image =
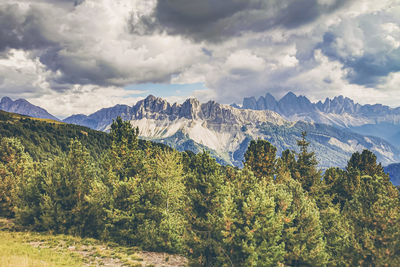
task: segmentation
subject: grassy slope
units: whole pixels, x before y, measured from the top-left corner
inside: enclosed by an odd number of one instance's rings
[[[65,235],[53,235],[49,233],[37,233],[26,231],[16,231],[15,225],[9,220],[0,217],[0,267],[17,266],[34,266],[105,266],[184,266],[188,263],[185,258],[175,255],[169,255],[165,253],[155,253],[143,252],[134,247],[122,247],[112,243],[103,243],[97,240],[89,238],[82,238]]]

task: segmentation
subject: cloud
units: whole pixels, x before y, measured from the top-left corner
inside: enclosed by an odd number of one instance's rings
[[[31,53],[21,50],[11,49],[0,58],[0,96],[8,96],[16,98],[41,96],[51,91],[48,80],[52,73],[46,70],[46,67],[36,58],[32,57]]]
[[[214,99],[223,103],[240,102],[243,97],[264,95],[267,91],[279,96],[290,90],[317,99],[342,94],[356,98],[360,102],[373,101],[369,95],[375,95],[383,103],[393,103],[400,100],[396,87],[400,70],[400,6],[398,1],[390,0],[373,1],[367,0],[348,1],[340,0],[286,0],[278,1],[256,0],[210,0],[198,1],[176,0],[87,0],[83,1],[55,0],[4,0],[0,7],[0,94],[15,98],[24,97],[42,105],[57,114],[90,112],[99,107],[121,102],[126,103],[139,97],[127,94],[122,88],[141,83],[172,83],[183,84],[202,83],[207,87],[192,93],[203,100]],[[174,98],[171,93],[164,93],[172,99],[183,100],[180,96]],[[84,101],[96,100],[92,104],[85,106]]]
[[[165,31],[170,34],[183,35],[198,41],[206,41],[217,42],[240,35],[245,32],[262,32],[275,27],[292,28],[314,21],[322,15],[330,13],[344,6],[349,1],[341,0],[284,0],[280,1],[260,0],[227,0],[223,1],[213,0],[196,1],[176,0],[158,0],[154,13],[149,15],[134,16],[132,20],[132,32],[140,34],[151,34],[157,31]]]
[[[0,51],[3,51],[7,49],[26,49],[28,50],[45,48],[51,46],[52,42],[45,36],[41,30],[43,27],[44,22],[40,10],[20,7],[18,4],[0,4]]]
[[[32,103],[40,106],[44,108],[52,114],[60,118],[64,118],[72,114],[84,114],[88,115],[102,108],[114,106],[118,104],[125,104],[131,106],[139,100],[144,98],[140,96],[134,96],[143,93],[140,91],[127,91],[119,87],[102,87],[91,85],[85,85],[81,86],[75,85],[69,91],[61,93],[54,91],[48,94],[38,97],[26,98]]]
[[[332,27],[325,33],[323,41],[319,46],[322,50],[330,59],[339,61],[345,65],[345,67],[350,69],[347,79],[352,83],[362,85],[369,87],[375,87],[384,81],[386,76],[393,72],[400,71],[400,19],[399,15],[400,7],[389,6],[383,10],[365,13],[354,18],[344,18],[339,24]]]

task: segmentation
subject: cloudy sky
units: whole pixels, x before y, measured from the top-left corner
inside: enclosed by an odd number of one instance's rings
[[[278,98],[289,91],[305,95],[314,101],[337,95],[346,95],[361,103],[380,103],[400,107],[400,0],[203,0],[199,1],[183,0],[1,0],[0,8],[0,97],[24,98],[61,117],[76,113],[90,113],[102,107],[108,107],[119,103],[132,104],[149,94],[165,97],[171,101],[179,101],[192,95],[203,101],[213,99],[223,103],[240,103],[243,97],[265,95],[268,91]]]

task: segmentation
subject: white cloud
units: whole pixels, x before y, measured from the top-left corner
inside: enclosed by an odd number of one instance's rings
[[[12,49],[5,54],[3,58],[0,58],[0,94],[4,96],[7,95],[13,97],[26,97],[35,95],[38,96],[48,93],[50,90],[47,78],[52,75],[38,59],[39,58],[33,58],[30,52]]]
[[[72,89],[62,93],[53,91],[51,94],[47,94],[39,97],[26,98],[33,104],[43,107],[52,114],[61,118],[64,118],[72,114],[80,113],[88,115],[104,107],[111,107],[118,104],[125,104],[131,106],[144,97],[136,96],[135,95],[144,93],[140,91],[127,90],[117,87],[101,87],[90,85],[79,86],[81,85],[74,85]]]
[[[351,1],[343,7],[296,27],[267,27],[263,30],[245,31],[241,28],[240,34],[233,33],[231,38],[217,42],[196,42],[180,34],[170,35],[160,29],[146,35],[146,28],[131,28],[144,26],[141,19],[144,15],[151,19],[157,0],[86,0],[76,7],[66,1],[33,0],[4,0],[0,7],[10,4],[18,5],[18,26],[30,14],[38,14],[37,23],[43,47],[35,47],[0,50],[0,94],[26,98],[57,115],[64,116],[74,113],[90,113],[99,108],[120,103],[133,104],[138,98],[121,88],[128,84],[147,82],[204,83],[208,89],[196,91],[191,94],[203,100],[215,99],[224,103],[239,102],[244,96],[263,95],[268,91],[280,95],[289,90],[306,95],[316,100],[340,94],[352,97],[361,103],[381,101],[390,105],[400,101],[397,85],[399,77],[395,62],[400,61],[400,6],[397,0],[372,1],[368,0]],[[363,78],[363,69],[359,70],[354,62],[367,56],[375,60],[378,67],[379,63],[389,59],[391,64],[384,65],[389,70],[374,80],[376,86],[362,84],[358,81],[352,81],[350,77]],[[326,8],[335,4],[335,0],[318,0],[318,4]],[[171,101],[182,101],[183,97],[169,97]],[[254,16],[263,15],[255,10]],[[331,42],[325,40],[331,34]],[[273,11],[269,16],[273,18]]]

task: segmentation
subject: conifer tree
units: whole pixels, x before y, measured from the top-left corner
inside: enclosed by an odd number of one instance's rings
[[[39,219],[45,229],[52,230],[59,233],[65,233],[78,234],[84,236],[90,235],[91,236],[95,235],[96,226],[91,224],[95,221],[89,216],[89,206],[86,198],[89,194],[91,185],[97,175],[94,166],[94,162],[89,153],[81,144],[78,140],[73,140],[70,144],[68,155],[63,155],[47,163],[41,174],[43,192],[40,205],[41,211],[41,215]]]
[[[226,188],[226,194],[220,207],[221,213],[221,220],[218,225],[220,226],[222,235],[220,254],[218,261],[219,265],[248,266],[278,266],[283,263],[285,252],[285,245],[282,240],[283,222],[283,218],[281,213],[277,211],[279,206],[275,198],[277,187],[265,177],[257,178],[245,168],[236,175],[235,179],[227,183]]]
[[[274,175],[275,171],[276,159],[276,153],[277,149],[271,144],[268,141],[260,139],[256,141],[252,140],[244,156],[245,160],[245,165],[252,170],[255,176],[259,178],[264,177],[270,177],[270,178]]]
[[[361,176],[367,175],[372,177],[377,176],[388,180],[389,178],[388,174],[385,173],[383,168],[382,165],[377,163],[377,158],[371,151],[364,149],[361,154],[358,152],[353,153],[347,165],[346,169],[349,173],[353,170],[355,170],[359,172]]]
[[[285,245],[285,254],[284,261],[287,266],[324,266],[327,262],[329,257],[326,251],[326,245],[318,208],[313,199],[304,191],[299,182],[294,180],[289,175],[284,178],[277,177],[277,181],[282,181],[278,183],[276,200],[279,205],[279,210],[282,212],[284,224],[282,239]]]
[[[198,264],[204,266],[212,266],[219,254],[220,249],[219,242],[221,238],[219,233],[215,226],[219,218],[218,209],[221,204],[221,196],[223,193],[224,177],[220,165],[217,164],[216,160],[210,157],[209,153],[205,151],[194,156],[189,164],[188,169],[190,169],[186,182],[187,195],[189,199],[188,205],[189,209],[187,213],[189,225],[189,240],[188,245],[192,250],[189,255],[193,260],[194,264]]]
[[[301,182],[302,186],[306,191],[310,191],[313,186],[318,186],[321,181],[321,172],[317,168],[318,163],[315,157],[315,152],[309,152],[308,149],[310,143],[306,140],[307,133],[302,131],[302,139],[297,141],[300,151],[298,154],[296,165],[297,172],[293,178]]]
[[[0,215],[10,217],[14,216],[18,195],[19,186],[21,182],[33,176],[33,163],[31,157],[25,152],[24,148],[19,140],[15,138],[1,138],[0,145]]]
[[[177,253],[183,253],[185,248],[185,242],[187,225],[186,216],[187,211],[186,207],[185,184],[184,186],[185,176],[183,172],[182,160],[180,154],[176,151],[160,151],[157,155],[148,162],[146,180],[142,179],[141,192],[141,206],[139,211],[142,215],[138,222],[137,239],[141,246],[147,249]]]
[[[363,176],[360,180],[360,185],[357,191],[353,193],[353,198],[344,206],[344,214],[353,229],[351,237],[351,250],[352,265],[365,266],[400,266],[400,205],[398,195],[391,195],[390,189],[384,184],[384,178],[378,177]]]
[[[100,191],[108,195],[103,204],[103,211],[107,216],[107,220],[103,234],[103,238],[112,240],[124,244],[133,245],[137,237],[138,212],[141,190],[141,182],[144,177],[144,171],[145,157],[143,151],[138,149],[138,128],[133,128],[129,121],[123,121],[120,116],[111,124],[110,134],[112,141],[111,147],[102,160],[102,167],[104,174],[103,184],[97,184],[97,193],[92,193],[101,199]],[[93,203],[99,203],[98,198],[92,198]]]
[[[140,172],[143,167],[143,158],[144,156],[142,151],[138,149],[138,136],[139,132],[138,128],[133,128],[129,121],[123,121],[120,116],[111,124],[110,134],[112,141],[111,149],[104,161],[105,165],[105,168],[110,176],[116,176],[113,177],[122,181],[133,177]]]

